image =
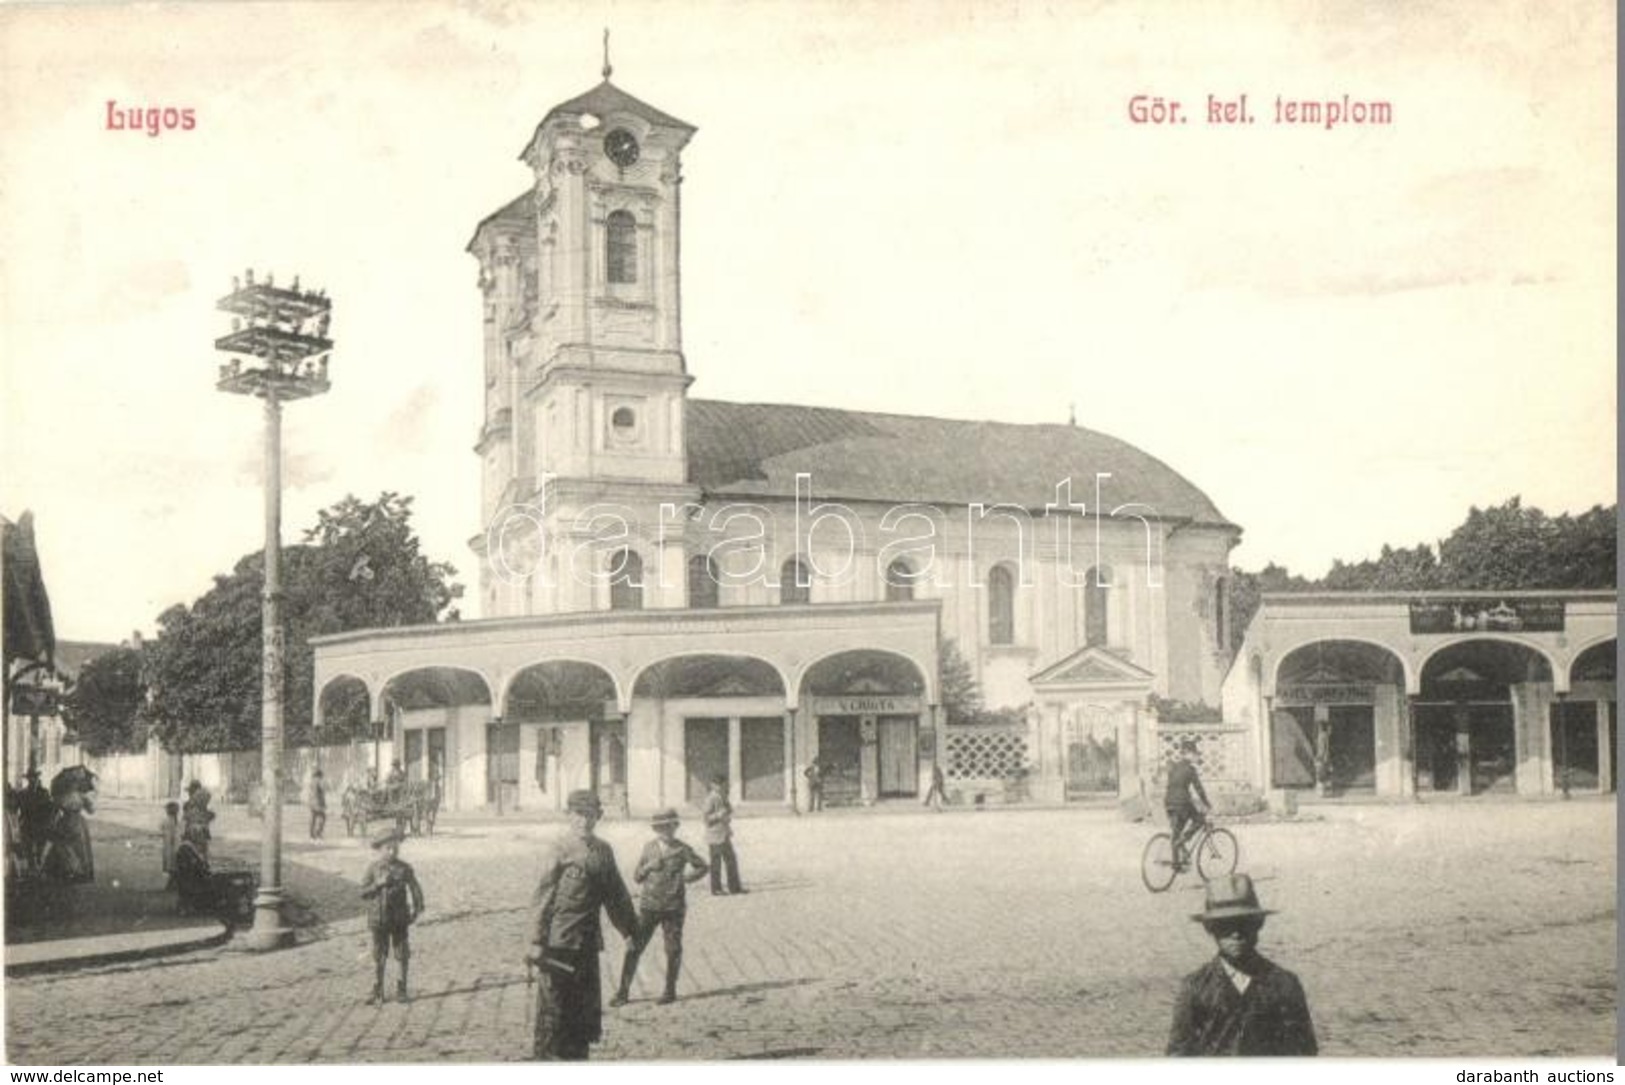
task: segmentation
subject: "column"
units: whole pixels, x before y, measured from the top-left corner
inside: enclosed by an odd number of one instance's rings
[[[791,812],[800,813],[797,781],[800,769],[797,762],[796,721],[797,709],[787,707],[784,712],[784,732],[783,737],[785,753],[785,787],[786,805]]]
[[[729,802],[736,805],[743,801],[743,771],[740,717],[731,715],[728,720],[728,747],[730,784],[729,789]]]
[[[1401,724],[1402,730],[1400,738],[1403,761],[1401,768],[1401,794],[1414,800],[1418,797],[1417,776],[1417,730],[1416,725],[1417,695],[1406,693]]]
[[[1595,704],[1597,731],[1598,769],[1598,794],[1608,795],[1613,785],[1613,766],[1609,741],[1610,703],[1603,700],[1596,700]]]

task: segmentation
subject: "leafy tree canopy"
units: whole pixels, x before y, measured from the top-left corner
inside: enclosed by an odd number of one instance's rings
[[[142,712],[147,694],[141,650],[129,647],[119,647],[92,657],[81,667],[76,680],[61,701],[64,723],[77,734],[81,748],[96,756],[142,748],[146,738],[145,722]]]
[[[1353,563],[1336,561],[1324,578],[1308,580],[1271,563],[1258,573],[1233,570],[1230,643],[1237,648],[1265,592],[1317,591],[1544,590],[1610,589],[1616,587],[1617,506],[1597,506],[1581,514],[1552,517],[1514,497],[1497,507],[1471,508],[1464,522],[1436,547],[1424,542],[1405,549],[1384,545],[1377,558]]]
[[[950,638],[942,638],[939,642],[939,695],[945,723],[950,726],[973,725],[1013,724],[1026,718],[1021,708],[987,709],[978,683],[969,664],[959,652],[956,641]]]
[[[285,632],[284,685],[284,740],[293,744],[337,736],[314,734],[312,716],[314,667],[309,638],[350,630],[433,623],[462,594],[451,565],[426,559],[411,525],[411,498],[387,492],[371,503],[350,496],[322,512],[302,543],[281,550],[281,616]],[[263,554],[243,557],[229,575],[216,577],[214,587],[189,607],[176,605],[159,616],[159,637],[147,647],[153,733],[170,750],[244,749],[258,745],[261,727]]]

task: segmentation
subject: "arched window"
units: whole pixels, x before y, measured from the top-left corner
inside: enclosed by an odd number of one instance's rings
[[[629,211],[618,210],[610,213],[607,219],[607,276],[610,283],[635,283],[637,279],[637,245],[635,220]]]
[[[719,593],[720,573],[717,563],[708,555],[694,555],[689,560],[687,570],[689,608],[700,609],[716,608],[719,604]]]
[[[781,567],[780,590],[780,602],[784,604],[810,604],[811,573],[807,564],[798,558],[792,558],[785,561]]]
[[[630,549],[621,549],[611,554],[608,561],[608,570],[610,578],[610,605],[612,610],[634,610],[643,608],[643,568],[640,556]]]
[[[1014,581],[1009,569],[1002,565],[992,567],[989,573],[987,586],[989,643],[995,645],[1009,645],[1015,643],[1014,626]]]
[[[887,566],[885,577],[885,600],[889,602],[896,601],[911,601],[914,597],[914,570],[907,560],[898,557]]]
[[[1085,646],[1106,646],[1109,642],[1110,631],[1108,617],[1108,595],[1113,575],[1110,566],[1101,566],[1089,569],[1085,575],[1084,598]]]

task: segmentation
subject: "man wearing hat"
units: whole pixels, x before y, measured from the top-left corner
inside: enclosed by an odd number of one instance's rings
[[[629,940],[636,936],[637,917],[611,848],[592,834],[603,809],[594,791],[571,791],[566,803],[570,826],[546,851],[533,903],[536,909],[527,961],[540,970],[533,1054],[537,1060],[586,1060],[590,1044],[602,1038],[602,1012],[599,955],[604,947],[599,912],[604,911],[618,931]]]
[[[398,1001],[408,1001],[409,927],[424,910],[424,895],[412,867],[398,858],[402,837],[396,829],[390,828],[377,833],[371,840],[371,846],[382,854],[368,867],[361,886],[361,895],[367,902],[367,916],[375,967],[375,983],[367,1003],[375,1004],[383,1001],[387,961],[390,949],[394,948],[400,971],[397,992]]]
[[[1197,748],[1197,740],[1187,737],[1180,740],[1176,754],[1169,767],[1164,803],[1174,849],[1176,868],[1182,868],[1185,855],[1183,845],[1187,828],[1199,825],[1202,813],[1211,806],[1194,764]],[[1199,796],[1200,806],[1196,805]]]
[[[27,782],[18,799],[18,828],[21,846],[31,866],[38,869],[49,834],[50,826],[55,814],[55,805],[48,790],[41,783],[41,775],[37,768],[31,768],[23,775]]]
[[[1314,1056],[1318,1047],[1305,995],[1297,976],[1257,954],[1258,935],[1270,911],[1261,908],[1251,879],[1245,875],[1228,875],[1208,882],[1204,911],[1193,916],[1215,941],[1219,952],[1212,961],[1182,981],[1166,1054],[1181,1056]]]
[[[710,856],[711,877],[710,884],[712,895],[723,894],[723,879],[726,874],[727,893],[742,894],[748,892],[741,884],[736,853],[732,843],[731,821],[734,811],[726,795],[728,779],[720,775],[712,778],[706,800],[702,811],[705,824],[705,834]]]
[[[680,819],[675,809],[667,808],[657,812],[650,821],[657,837],[645,846],[634,872],[634,881],[641,885],[637,930],[626,950],[617,993],[611,1000],[610,1006],[626,1005],[639,959],[658,926],[662,931],[667,964],[664,990],[657,1003],[668,1004],[676,1001],[676,987],[682,961],[682,936],[686,910],[686,885],[706,876],[710,868],[688,844],[675,838]]]

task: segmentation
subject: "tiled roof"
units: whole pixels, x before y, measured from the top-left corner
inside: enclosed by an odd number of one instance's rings
[[[499,221],[521,225],[533,220],[529,205],[534,189],[527,189],[501,208],[480,221],[465,251],[472,251],[482,231],[489,225]]]
[[[819,499],[957,505],[1006,503],[1037,511],[1056,500],[1056,484],[1070,477],[1072,501],[1094,506],[1096,472],[1111,473],[1101,484],[1101,498],[1108,510],[1134,501],[1152,507],[1156,518],[1233,527],[1202,492],[1167,465],[1122,440],[1071,425],[1023,425],[873,413],[789,405],[743,404],[691,399],[686,402],[689,480],[708,494],[744,497],[794,497],[796,473],[810,473],[812,492]]]
[[[629,112],[657,125],[679,128],[691,133],[696,130],[693,126],[654,108],[614,86],[607,79],[594,88],[577,97],[553,107],[543,119],[543,125],[557,114],[593,114],[602,117],[613,112]]]
[[[95,657],[118,648],[119,644],[94,642],[84,642],[57,640],[53,660],[56,671],[67,678],[76,678],[85,664]]]

